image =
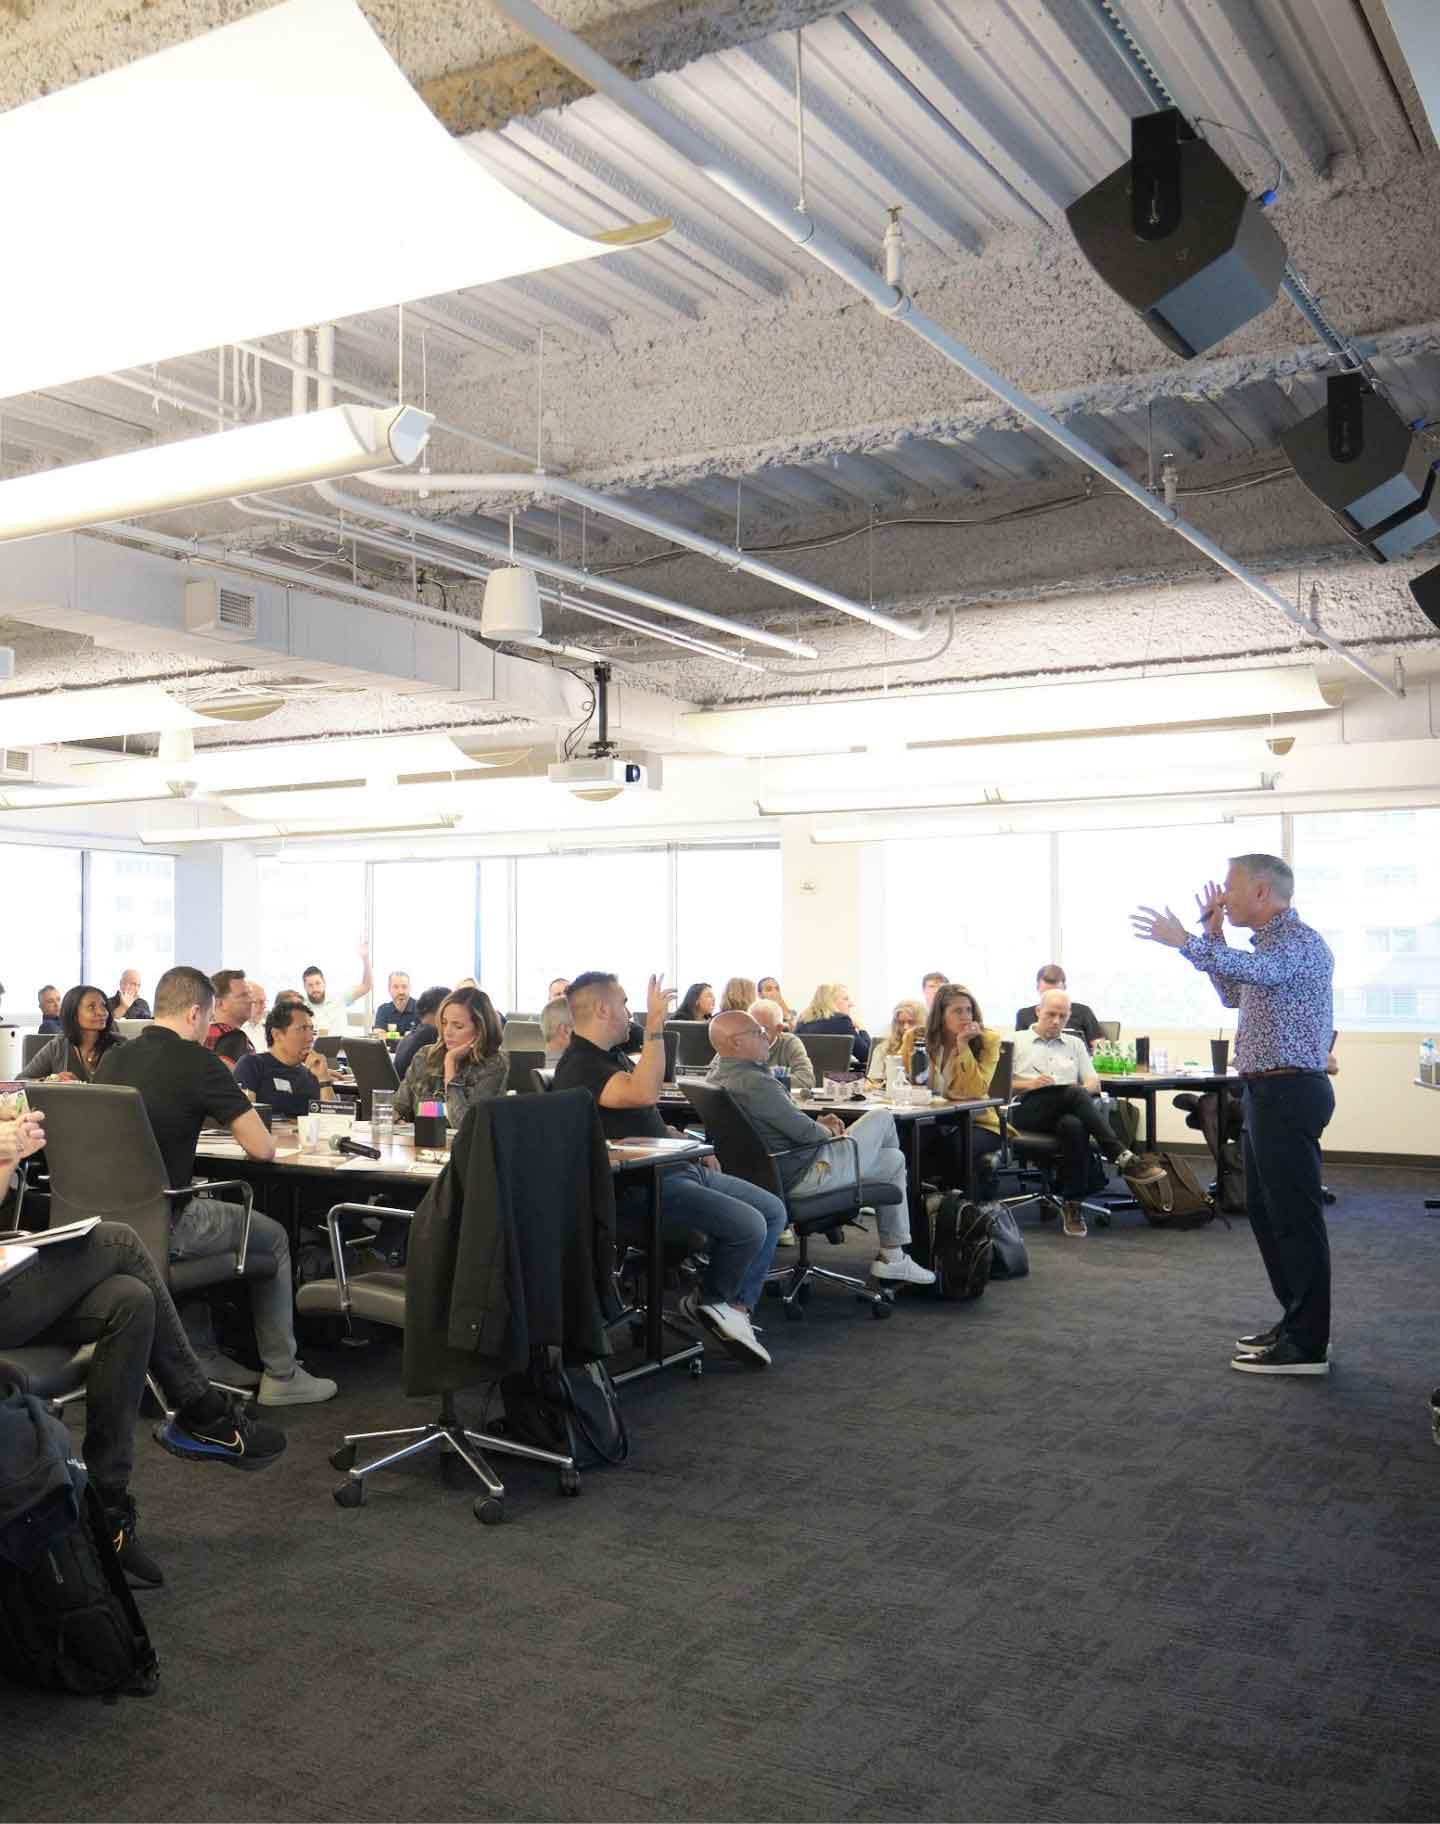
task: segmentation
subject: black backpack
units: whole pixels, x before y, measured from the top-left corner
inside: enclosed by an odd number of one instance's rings
[[[12,1391],[0,1404],[0,1438],[6,1454],[0,1473],[7,1495],[35,1488],[40,1496],[27,1507],[12,1502],[0,1531],[0,1672],[27,1686],[85,1695],[152,1694],[158,1683],[158,1661],[116,1556],[103,1509],[81,1465],[71,1457],[68,1432],[38,1399]]]
[[[529,1371],[504,1377],[500,1383],[506,1433],[535,1447],[571,1455],[580,1468],[623,1463],[629,1452],[628,1435],[614,1382],[602,1361],[564,1362],[558,1348],[534,1349]]]
[[[953,1191],[928,1199],[932,1231],[931,1266],[937,1277],[936,1292],[944,1299],[974,1299],[983,1295],[991,1275],[994,1246],[992,1218],[986,1210]]]

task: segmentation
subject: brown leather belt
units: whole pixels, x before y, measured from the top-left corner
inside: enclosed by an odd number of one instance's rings
[[[1244,1073],[1240,1073],[1240,1080],[1245,1082],[1284,1075],[1297,1074],[1321,1074],[1304,1067],[1276,1067],[1271,1069]]]

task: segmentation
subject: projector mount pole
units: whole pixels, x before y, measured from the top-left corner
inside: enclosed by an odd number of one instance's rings
[[[681,155],[709,181],[863,295],[878,310],[924,341],[1016,412],[1046,438],[1107,481],[1232,576],[1253,595],[1344,661],[1389,696],[1398,695],[1393,685],[1363,659],[1325,632],[1314,635],[1295,606],[1254,572],[1240,564],[1174,507],[1155,499],[1143,485],[1018,388],[916,306],[910,296],[886,281],[811,217],[797,212],[781,196],[731,166],[710,142],[672,114],[643,87],[629,80],[571,31],[555,22],[532,0],[492,0],[495,8],[563,66],[608,98],[665,147]]]
[[[593,672],[594,680],[596,723],[596,739],[589,744],[591,756],[596,759],[609,758],[615,753],[615,744],[609,738],[609,716],[608,691],[612,674],[610,664],[596,664]]]

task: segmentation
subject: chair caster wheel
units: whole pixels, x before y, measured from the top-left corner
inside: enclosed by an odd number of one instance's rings
[[[560,1495],[572,1497],[578,1497],[581,1492],[581,1478],[578,1470],[572,1469],[560,1469],[557,1478],[557,1487]]]
[[[333,1490],[333,1498],[336,1504],[343,1508],[358,1508],[364,1504],[365,1494],[363,1481],[348,1479]]]
[[[884,1320],[890,1318],[893,1314],[893,1305],[881,1296],[875,1300],[871,1307],[872,1317],[877,1320]]]
[[[497,1497],[476,1498],[472,1507],[476,1519],[483,1525],[491,1526],[501,1524],[505,1519],[505,1503]]]
[[[695,1379],[701,1378],[703,1374],[703,1360],[697,1356],[689,1362],[689,1372],[690,1378]]]
[[[338,1471],[347,1471],[355,1466],[358,1448],[352,1443],[346,1443],[338,1447],[329,1456],[330,1466]]]

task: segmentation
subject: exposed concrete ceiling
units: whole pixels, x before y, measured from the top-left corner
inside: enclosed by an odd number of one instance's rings
[[[556,217],[590,230],[665,212],[678,224],[667,242],[569,272],[423,302],[406,310],[406,372],[448,424],[542,455],[545,464],[711,536],[761,549],[808,578],[932,627],[914,648],[612,523],[540,502],[517,511],[518,542],[735,619],[812,638],[820,661],[774,660],[757,676],[553,614],[546,627],[639,661],[650,687],[699,702],[1233,663],[1294,662],[1305,637],[1055,450],[962,376],[634,131],[609,102],[578,92],[482,4],[373,0],[365,12],[431,105],[489,168]],[[888,203],[903,203],[910,288],[925,309],[1141,479],[1173,452],[1183,507],[1202,528],[1373,659],[1399,653],[1416,672],[1435,662],[1440,642],[1404,588],[1419,563],[1379,570],[1363,562],[1285,468],[1278,433],[1321,403],[1334,359],[1283,298],[1205,358],[1179,362],[1101,284],[1068,237],[1063,206],[1123,158],[1139,93],[1082,0],[907,0],[840,11],[826,0],[646,6],[556,0],[551,7],[733,156],[773,182],[794,185],[794,25],[805,24],[808,205],[824,224],[876,260]],[[1418,143],[1356,0],[1206,0],[1120,6],[1183,105],[1256,189],[1286,170],[1273,220],[1333,323],[1362,342],[1407,418],[1440,418],[1440,158]],[[3,403],[3,472],[186,436],[213,425],[214,362],[212,355]],[[0,107],[11,106],[243,15],[246,0],[160,0],[143,7],[84,0],[24,0],[0,11]],[[409,593],[406,563],[305,526],[285,534],[222,507],[149,522],[297,564]],[[0,628],[19,659],[14,689],[215,672],[216,658],[121,651],[20,624]],[[225,742],[454,723],[455,705],[362,690],[318,704],[300,693],[264,723],[225,730]],[[394,317],[340,324],[336,362],[343,375],[392,396],[397,372]],[[289,375],[273,365],[248,375],[227,408],[269,415],[289,408]],[[496,533],[512,503],[480,491],[415,507]],[[450,433],[436,433],[432,465],[471,471],[518,466]],[[478,613],[479,586],[435,568],[451,609]],[[238,652],[227,676],[261,679]],[[263,258],[263,210],[248,227]]]

